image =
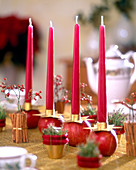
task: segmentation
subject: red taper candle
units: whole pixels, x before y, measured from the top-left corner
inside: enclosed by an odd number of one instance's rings
[[[78,17],[77,15],[76,18],[76,22],[74,30],[74,41],[73,56],[73,67],[72,82],[72,103],[71,110],[72,114],[77,114],[77,116],[80,112],[80,63],[79,48],[79,25],[77,21]]]
[[[53,110],[54,100],[54,30],[52,26],[52,22],[50,21],[49,33],[48,40],[48,55],[47,68],[47,72],[46,87],[46,110]]]
[[[107,106],[106,89],[106,76],[105,59],[105,25],[103,23],[103,16],[101,16],[101,21],[99,42],[99,69],[98,86],[98,122],[105,122],[106,124],[107,116]]]
[[[25,88],[25,102],[30,103],[31,103],[31,96],[33,76],[33,28],[31,18],[29,18],[28,34],[27,45],[27,52],[26,67],[26,73]]]

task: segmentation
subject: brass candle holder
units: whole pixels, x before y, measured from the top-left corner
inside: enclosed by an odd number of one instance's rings
[[[107,130],[107,123],[105,122],[97,122],[97,130],[99,131],[103,130]]]
[[[48,117],[53,117],[53,110],[48,110],[48,108],[45,112],[45,116]]]
[[[25,102],[24,107],[25,110],[27,111],[31,110],[31,103],[29,102]]]
[[[79,114],[72,114],[71,117],[72,122],[79,122]]]

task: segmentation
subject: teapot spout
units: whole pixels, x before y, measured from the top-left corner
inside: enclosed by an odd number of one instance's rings
[[[97,94],[98,92],[98,87],[96,79],[97,78],[95,73],[94,70],[93,63],[93,59],[89,57],[90,58],[84,58],[84,61],[86,65],[87,70],[87,74],[88,80],[89,85],[93,92]]]

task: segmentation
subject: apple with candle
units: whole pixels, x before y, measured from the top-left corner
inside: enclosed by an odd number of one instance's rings
[[[26,103],[30,105],[31,105],[31,98],[32,94],[31,96],[32,90],[33,74],[33,28],[31,18],[29,18],[28,34],[27,45],[27,52],[26,67],[26,72],[25,87],[25,105]]]
[[[98,122],[105,122],[106,124],[107,114],[107,104],[106,87],[106,76],[105,59],[105,26],[103,20],[103,16],[101,16],[100,35],[99,33],[99,68],[98,85]]]
[[[38,123],[40,116],[33,116],[33,114],[37,114],[37,115],[41,113],[37,110],[32,110],[31,107],[32,88],[33,74],[33,28],[31,18],[29,18],[28,34],[27,47],[27,53],[26,68],[26,72],[25,89],[25,111],[27,114],[27,127],[30,128],[36,128],[38,125]]]
[[[46,110],[52,110],[53,112],[54,98],[54,29],[52,25],[52,22],[50,21],[49,33],[48,42],[48,53],[47,66],[47,70],[46,85]]]
[[[98,86],[98,123],[100,126],[106,124],[107,118],[107,105],[106,88],[106,77],[105,60],[105,26],[103,22],[103,16],[101,16],[100,36],[99,41],[99,69]],[[117,145],[117,138],[116,134],[111,131],[104,131],[104,127],[103,129],[99,131],[99,128],[95,133],[100,144],[99,143],[99,148],[102,155],[105,156],[110,156],[115,152]]]
[[[50,124],[52,124],[57,127],[61,127],[62,125],[62,120],[58,119],[60,118],[54,117],[53,116],[54,97],[54,29],[52,25],[52,22],[50,21],[49,33],[48,42],[48,54],[47,69],[46,86],[46,116],[48,117],[40,118],[38,125],[40,132],[43,130],[41,129],[48,128],[49,123]]]
[[[73,60],[73,66],[72,83],[72,103],[71,107],[72,119],[73,122],[64,122],[63,127],[63,129],[67,130],[69,141],[69,145],[72,146],[77,146],[78,144],[85,143],[88,136],[90,132],[90,130],[89,129],[85,129],[86,126],[87,128],[90,124],[86,122],[83,121],[82,123],[79,122],[79,118],[80,108],[80,64],[79,47],[79,25],[77,20],[78,18],[78,16],[76,16],[76,22],[74,32],[74,43]],[[77,120],[78,122],[76,122]]]

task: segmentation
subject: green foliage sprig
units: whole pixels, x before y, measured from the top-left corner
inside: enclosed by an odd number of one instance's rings
[[[93,8],[91,5],[91,9],[89,15],[86,17],[83,12],[84,11],[79,11],[77,15],[79,16],[79,20],[82,24],[91,23],[94,27],[98,29],[100,24],[100,16],[104,15],[105,20],[110,18],[109,17],[108,14],[113,7],[115,7],[119,12],[120,10],[120,13],[124,15],[129,19],[131,19],[131,13],[133,9],[134,11],[134,2],[135,4],[134,0],[114,0],[110,1],[106,0],[102,0],[102,4],[98,5],[94,5]]]
[[[118,109],[116,112],[114,109],[113,114],[112,112],[110,116],[108,113],[108,123],[110,124],[114,124],[114,126],[123,126],[125,119],[126,121],[127,114],[126,116],[123,112],[123,109]]]
[[[63,130],[62,128],[55,127],[50,124],[48,127],[48,129],[43,129],[42,131],[44,135],[63,135],[67,133],[67,130]]]
[[[0,106],[0,119],[5,119],[7,115],[6,111],[4,107]]]
[[[84,109],[82,109],[81,114],[83,116],[96,115],[96,108],[94,108],[93,109],[92,104],[88,104],[86,108]]]
[[[134,11],[134,3],[133,5],[134,1],[132,0],[115,0],[114,3],[114,4],[117,9],[118,10],[128,18],[130,19],[131,18],[130,13],[133,9]]]
[[[92,136],[92,137],[87,139],[87,142],[84,146],[83,144],[79,146],[80,151],[79,152],[78,154],[81,156],[86,157],[98,157],[100,154],[99,148],[99,144],[96,140],[94,136]]]

